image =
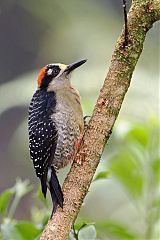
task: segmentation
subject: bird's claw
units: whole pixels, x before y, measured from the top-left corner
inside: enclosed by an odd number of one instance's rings
[[[82,165],[82,164],[85,160],[87,155],[85,154],[87,153],[83,152],[80,154],[79,155],[76,160],[76,163],[80,165]]]

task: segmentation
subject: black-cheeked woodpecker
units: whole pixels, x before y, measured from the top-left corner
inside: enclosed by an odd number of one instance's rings
[[[42,68],[38,78],[38,88],[31,101],[29,108],[29,117],[28,121],[29,135],[29,141],[30,155],[33,162],[37,177],[40,177],[42,192],[46,198],[47,188],[50,190],[53,206],[52,215],[56,211],[58,204],[62,209],[63,205],[63,194],[56,174],[56,170],[65,167],[71,160],[77,144],[83,134],[84,128],[83,114],[78,91],[72,87],[70,80],[72,71],[86,62],[86,60],[82,60],[69,65],[59,64],[49,64]]]

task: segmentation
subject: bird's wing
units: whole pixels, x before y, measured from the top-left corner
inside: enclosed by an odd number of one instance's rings
[[[41,90],[37,90],[32,99],[31,102],[29,109],[29,119],[28,123],[29,127],[29,139],[30,155],[33,162],[36,173],[39,178],[46,177],[47,171],[48,173],[48,168],[51,164],[51,155],[53,156],[56,148],[57,140],[57,132],[53,122],[50,117],[53,112],[54,112],[56,103],[55,96],[54,92],[48,92]]]

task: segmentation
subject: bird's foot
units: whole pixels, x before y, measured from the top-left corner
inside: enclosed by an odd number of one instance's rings
[[[75,158],[73,159],[76,159],[76,163],[80,165],[82,165],[82,164],[86,158],[87,154],[85,152],[81,152],[79,155],[79,150],[83,140],[83,135],[81,135],[81,138],[80,136],[79,140],[75,145]],[[77,155],[79,156],[76,156]]]
[[[78,153],[82,142],[83,136],[83,134],[81,134],[77,142],[75,143],[74,148],[73,158],[75,158],[77,154]]]
[[[87,154],[85,152],[81,152],[83,153],[79,154],[76,160],[76,163],[80,165],[83,165],[81,164],[85,161]]]

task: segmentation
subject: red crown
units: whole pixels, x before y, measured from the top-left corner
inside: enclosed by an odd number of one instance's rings
[[[39,88],[41,86],[41,82],[45,75],[46,71],[46,66],[42,68],[38,77],[37,82]]]

